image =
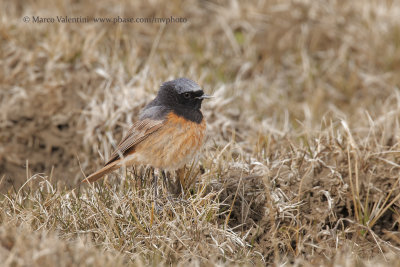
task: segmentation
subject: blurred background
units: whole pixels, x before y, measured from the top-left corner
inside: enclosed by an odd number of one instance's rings
[[[68,184],[74,183],[86,174],[102,164],[122,134],[135,119],[141,107],[152,98],[163,81],[183,76],[194,80],[203,86],[206,92],[218,96],[203,107],[209,123],[209,135],[218,146],[226,143],[235,131],[237,140],[250,155],[262,132],[277,138],[287,135],[297,136],[309,132],[318,131],[339,119],[346,119],[355,132],[384,116],[398,116],[398,93],[400,58],[400,27],[398,21],[400,5],[397,1],[177,1],[166,3],[154,0],[143,3],[128,1],[110,4],[105,1],[57,1],[40,0],[36,1],[1,1],[0,40],[0,175],[3,179],[2,185],[19,184],[33,173],[53,173],[54,177]],[[126,18],[159,18],[180,17],[188,19],[186,23],[59,23],[56,16],[114,18],[119,16]],[[394,143],[398,141],[398,132],[384,131],[383,142]],[[56,19],[54,23],[40,23],[32,21],[34,16]],[[393,129],[396,120],[392,120],[381,126]],[[29,16],[30,22],[23,22],[23,16]]]

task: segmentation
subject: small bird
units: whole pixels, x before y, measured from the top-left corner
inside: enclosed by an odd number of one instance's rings
[[[157,95],[141,112],[139,116],[139,120],[132,125],[128,132],[111,155],[104,167],[88,176],[83,182],[93,182],[101,178],[105,175],[123,166],[140,165],[149,166],[163,170],[163,176],[165,171],[171,171],[179,169],[192,160],[198,153],[203,144],[206,128],[206,122],[200,109],[203,100],[212,97],[205,94],[200,86],[192,80],[185,78],[178,79],[165,82],[161,85]]]

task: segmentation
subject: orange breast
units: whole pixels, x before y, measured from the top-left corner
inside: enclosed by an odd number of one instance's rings
[[[190,121],[171,112],[168,114],[166,122],[159,130],[149,136],[139,144],[137,146],[133,155],[130,163],[137,164],[149,165],[153,167],[168,170],[176,170],[191,162],[198,153],[202,146],[206,128],[206,123],[204,118],[200,124]]]

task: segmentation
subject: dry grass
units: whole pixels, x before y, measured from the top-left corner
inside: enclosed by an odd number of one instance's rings
[[[260,265],[395,266],[400,253],[399,209],[400,149],[399,143],[400,85],[400,4],[395,1],[300,1],[208,2],[204,1],[167,4],[157,0],[142,4],[127,2],[110,5],[103,1],[40,1],[4,1],[0,3],[0,191],[0,261],[10,266],[130,265],[139,266],[152,264],[193,265]],[[171,198],[162,186],[163,197],[158,200],[162,210],[155,212],[149,174],[139,172],[122,171],[93,186],[80,186],[78,180],[101,165],[141,109],[153,96],[162,81],[181,76],[192,78],[217,97],[204,104],[203,110],[208,122],[208,138],[199,165],[192,170],[197,179],[187,190],[183,198]],[[38,24],[21,22],[24,15],[32,16],[165,17],[188,17],[187,24],[115,24],[99,23],[77,24]]]

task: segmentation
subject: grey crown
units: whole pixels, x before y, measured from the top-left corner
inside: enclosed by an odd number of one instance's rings
[[[176,90],[177,93],[179,94],[187,92],[192,92],[201,91],[202,89],[197,83],[187,78],[178,78],[178,79],[166,82],[162,85],[169,83],[169,84],[174,86]]]

